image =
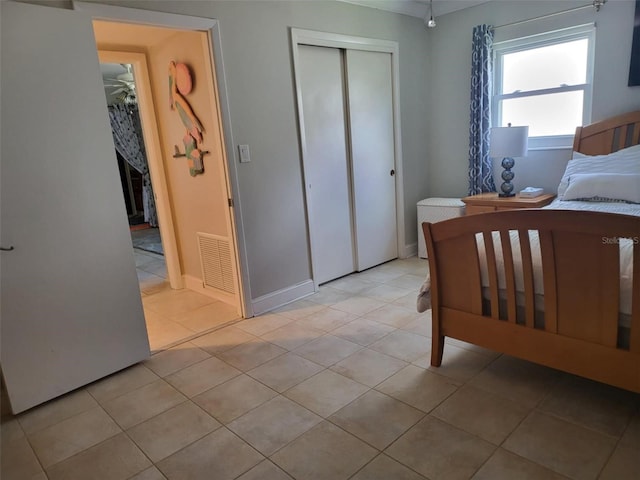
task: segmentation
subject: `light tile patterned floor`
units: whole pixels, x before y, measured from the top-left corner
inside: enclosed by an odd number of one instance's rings
[[[1,479],[108,479],[339,480],[542,479],[640,479],[640,396],[448,339],[442,368],[429,367],[430,315],[414,313],[415,294],[426,269],[426,261],[415,259],[397,261],[326,284],[318,293],[266,315],[226,325],[153,355],[149,360],[18,416],[3,419]],[[195,334],[210,313],[199,298],[161,289],[152,280],[143,289],[149,298],[166,293],[144,303],[148,311]]]
[[[171,289],[166,278],[166,268],[164,257],[155,253],[134,248],[134,255],[141,292],[150,345],[152,352],[163,350],[239,320],[238,313],[234,307],[214,299],[189,290],[176,291]]]

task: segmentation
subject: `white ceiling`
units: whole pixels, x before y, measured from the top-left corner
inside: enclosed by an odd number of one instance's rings
[[[421,18],[425,18],[429,11],[429,0],[339,0],[345,2],[393,12]],[[459,10],[485,3],[490,0],[433,0],[433,16],[436,17]]]

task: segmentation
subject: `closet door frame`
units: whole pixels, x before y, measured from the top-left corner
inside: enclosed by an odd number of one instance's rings
[[[299,68],[300,64],[298,46],[303,45],[387,53],[391,54],[392,86],[393,115],[394,119],[393,132],[394,139],[396,224],[398,259],[406,256],[404,250],[405,241],[404,228],[404,197],[402,163],[399,81],[399,50],[398,43],[393,41],[346,35],[302,29],[291,28],[291,37],[298,116],[298,123],[300,135],[301,149],[308,229],[314,287],[317,292],[319,287],[314,272],[314,265],[318,265],[315,257],[313,224],[310,220],[310,187],[306,172],[308,171],[304,119],[301,84]]]

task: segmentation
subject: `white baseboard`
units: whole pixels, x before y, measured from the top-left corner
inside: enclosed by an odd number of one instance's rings
[[[252,300],[252,304],[254,315],[258,315],[275,309],[279,307],[312,294],[315,292],[313,280],[308,280],[299,284],[276,291]]]

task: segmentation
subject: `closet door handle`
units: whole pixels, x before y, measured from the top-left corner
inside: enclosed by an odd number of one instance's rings
[[[395,175],[395,171],[393,168],[390,172],[390,175],[393,176]]]
[[[3,247],[0,247],[0,251],[12,251],[14,250],[14,246],[11,246],[7,248]]]

